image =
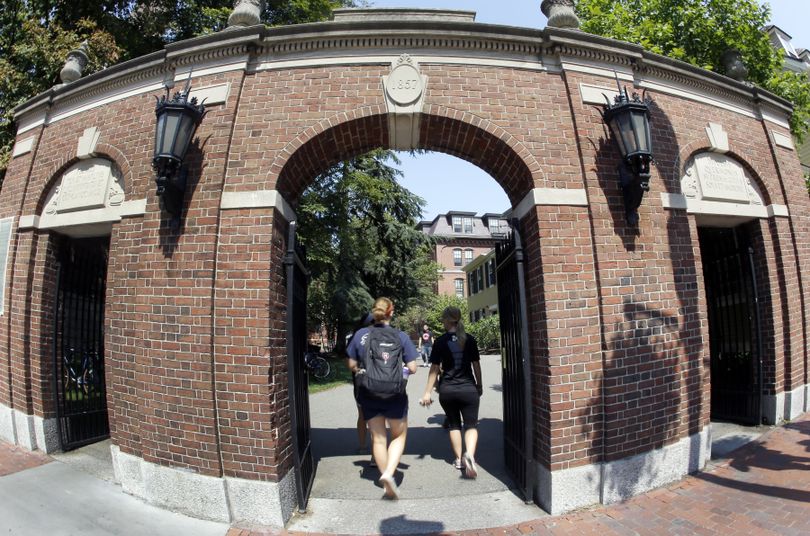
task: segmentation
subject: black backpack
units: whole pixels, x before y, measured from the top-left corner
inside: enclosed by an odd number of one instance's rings
[[[404,351],[400,338],[398,330],[388,327],[371,327],[368,336],[364,363],[365,373],[357,376],[360,387],[364,394],[371,398],[384,400],[396,397],[405,393],[406,381],[403,377],[403,365],[402,358]]]

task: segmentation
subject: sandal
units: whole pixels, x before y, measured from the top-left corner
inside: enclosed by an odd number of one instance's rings
[[[453,467],[458,470],[460,470],[464,468],[464,467],[461,460],[462,459],[456,458],[453,463]]]

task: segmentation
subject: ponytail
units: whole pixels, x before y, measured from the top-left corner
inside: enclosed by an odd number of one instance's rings
[[[461,310],[457,307],[449,306],[442,312],[442,320],[448,320],[456,325],[456,336],[458,340],[459,346],[463,349],[465,345],[467,337],[461,318]]]
[[[380,323],[384,321],[390,320],[393,312],[393,303],[389,298],[381,297],[375,301],[371,311],[375,323]]]

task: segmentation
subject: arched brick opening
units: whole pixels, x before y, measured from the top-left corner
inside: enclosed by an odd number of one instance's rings
[[[444,115],[421,114],[419,149],[444,153],[466,160],[487,172],[504,190],[514,207],[531,190],[536,175],[540,175],[539,167],[529,153],[502,129],[478,118],[477,124],[471,123],[473,116],[457,118]],[[286,161],[274,164],[283,166],[277,180],[276,189],[293,205],[297,205],[297,199],[316,176],[338,162],[380,147],[388,147],[388,116],[384,114],[375,114],[336,123],[332,119],[322,122],[330,127],[325,129],[315,128],[309,129],[296,140],[295,145],[301,145],[289,155],[289,147],[281,154],[288,154]]]
[[[417,149],[439,152],[463,159],[486,171],[504,190],[512,206],[516,207],[542,178],[542,173],[533,155],[505,130],[494,124],[471,115],[440,107],[433,107],[430,113],[420,114],[420,137]],[[300,195],[318,175],[339,162],[377,148],[389,146],[388,116],[367,108],[356,113],[366,116],[346,118],[341,123],[329,118],[305,131],[283,151],[274,164],[275,169],[281,166],[275,188],[293,207],[297,206]],[[520,231],[524,236],[531,235],[526,244],[527,265],[539,264],[540,251],[537,237],[538,221],[531,209],[520,221]],[[526,302],[535,304],[543,302],[542,278],[533,278],[526,286]],[[277,461],[283,475],[292,465],[292,449],[286,448]],[[531,380],[533,392],[542,388],[537,384],[546,383],[547,372],[534,370]],[[544,444],[535,448],[548,453],[549,436],[541,434],[535,436],[535,442],[539,441]],[[284,425],[289,425],[286,419],[292,408],[286,405],[276,408]],[[287,238],[286,225],[276,220],[273,232]],[[291,374],[284,367],[277,370],[281,382],[287,383]],[[275,251],[274,264],[281,265],[283,248]],[[530,353],[545,345],[545,341],[532,341]],[[526,408],[536,414],[544,411]],[[530,325],[537,320],[529,318]]]

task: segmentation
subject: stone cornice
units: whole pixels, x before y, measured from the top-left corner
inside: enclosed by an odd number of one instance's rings
[[[571,30],[548,28],[541,30],[485,24],[462,20],[410,20],[392,18],[325,22],[269,28],[262,25],[228,30],[168,45],[165,49],[100,71],[67,85],[57,86],[17,107],[14,112],[22,132],[34,125],[51,122],[114,100],[172,85],[176,76],[183,76],[191,70],[197,76],[230,70],[256,68],[255,60],[265,68],[288,67],[300,60],[310,66],[338,62],[342,57],[361,64],[365,58],[376,59],[396,56],[404,51],[425,57],[424,61],[465,62],[541,70],[576,68],[608,76],[613,69],[643,88],[647,82],[701,95],[749,110],[766,107],[771,116],[788,116],[792,109],[789,103],[766,91],[690,65],[645,51],[639,46]]]

